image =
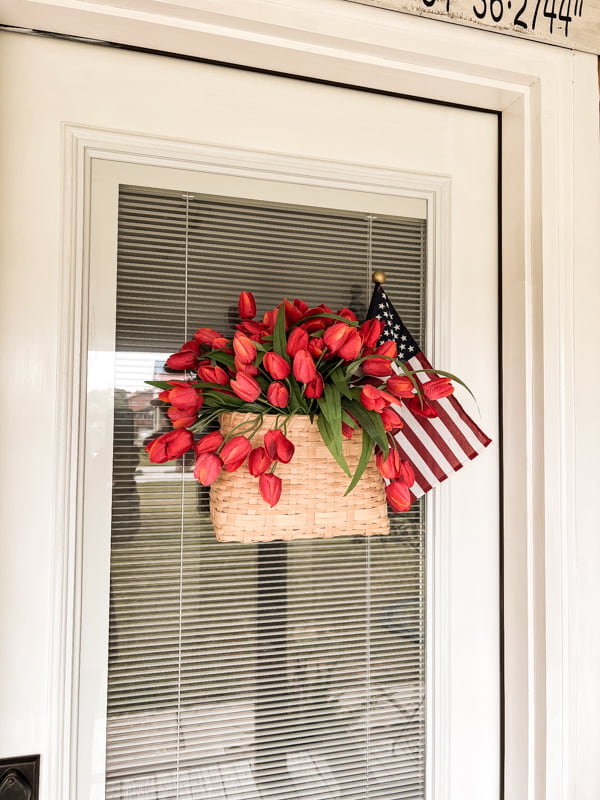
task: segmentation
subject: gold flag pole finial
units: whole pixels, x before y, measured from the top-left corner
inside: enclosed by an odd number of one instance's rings
[[[372,274],[372,278],[373,282],[377,284],[381,284],[385,283],[386,279],[386,273],[382,270],[375,270]]]

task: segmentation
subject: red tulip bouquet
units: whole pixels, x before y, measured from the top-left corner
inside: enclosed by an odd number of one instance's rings
[[[193,338],[167,359],[166,368],[187,374],[186,379],[147,383],[162,389],[159,398],[165,405],[174,429],[151,441],[146,447],[150,461],[161,464],[193,450],[196,456],[194,476],[204,487],[212,484],[223,469],[229,473],[244,467],[258,480],[258,491],[271,508],[278,502],[283,484],[277,468],[294,457],[294,443],[287,436],[288,421],[295,415],[306,415],[317,420],[318,430],[330,453],[349,478],[348,493],[357,485],[375,449],[377,468],[386,482],[387,501],[394,511],[407,511],[411,504],[410,488],[415,480],[411,464],[401,458],[395,436],[404,423],[394,407],[404,402],[426,408],[429,393],[435,399],[452,393],[451,376],[437,377],[421,386],[412,371],[398,359],[394,341],[379,343],[384,323],[374,318],[360,324],[352,311],[346,308],[334,312],[325,305],[311,308],[301,300],[284,300],[257,322],[255,299],[250,292],[241,292],[239,299],[240,320],[232,339],[211,328],[199,328]],[[255,415],[224,437],[219,431],[203,433],[223,412],[246,412]],[[358,429],[362,430],[362,455],[352,476],[342,452],[342,437],[351,438]],[[264,435],[263,446],[253,446],[252,440],[262,423],[264,415],[277,415],[276,425]]]

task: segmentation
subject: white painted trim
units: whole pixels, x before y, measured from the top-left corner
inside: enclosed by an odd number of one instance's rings
[[[512,426],[506,429],[505,457],[510,466],[506,486],[506,557],[512,592],[507,601],[507,797],[575,799],[573,769],[587,726],[566,706],[569,698],[579,697],[578,714],[584,705],[576,683],[576,652],[583,647],[580,632],[574,629],[572,598],[576,589],[577,564],[590,548],[591,530],[584,514],[574,515],[576,480],[585,481],[582,464],[592,462],[585,440],[579,438],[580,453],[574,452],[571,424],[576,406],[573,380],[573,309],[574,251],[578,254],[577,275],[598,250],[598,234],[581,228],[580,219],[598,219],[597,88],[594,82],[596,58],[547,47],[357,6],[335,0],[271,2],[230,0],[216,7],[214,2],[199,0],[175,8],[145,0],[132,4],[109,5],[79,1],[23,0],[19,5],[1,0],[4,23],[55,30],[304,75],[504,111],[504,142],[512,144],[512,157],[505,165],[505,222],[512,235],[505,238],[505,409]],[[74,524],[72,461],[77,445],[57,461],[56,580],[65,579],[54,610],[59,614],[76,601],[73,568],[77,546],[65,547],[58,533]],[[64,222],[71,228],[63,246],[67,285],[63,289],[63,368],[73,377],[79,356],[78,343],[69,341],[70,331],[79,325],[75,299],[82,291],[71,270],[81,254],[73,219],[82,189],[79,184],[73,198],[67,173]],[[71,677],[57,683],[74,644],[67,628],[53,656],[53,721],[61,717]],[[60,744],[52,744],[51,800],[64,800],[66,762]],[[579,797],[591,798],[599,787],[597,767],[589,757]],[[57,420],[66,437],[77,403],[66,401]],[[588,588],[587,602],[598,601],[598,592]],[[578,153],[590,154],[589,165],[583,167]],[[558,378],[555,358],[560,357]]]

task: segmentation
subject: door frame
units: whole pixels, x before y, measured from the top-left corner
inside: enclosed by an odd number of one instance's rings
[[[64,0],[23,0],[18,4],[0,1],[5,24],[94,38],[133,47],[216,61],[400,95],[499,111],[502,122],[502,343],[504,438],[504,530],[504,628],[506,797],[566,800],[590,796],[600,783],[599,766],[594,762],[592,724],[582,711],[598,697],[598,682],[581,667],[598,656],[598,647],[579,634],[599,604],[599,590],[583,567],[597,553],[590,539],[598,510],[594,480],[595,450],[579,419],[594,410],[588,398],[599,381],[592,376],[584,393],[585,368],[594,362],[593,337],[584,338],[579,319],[593,321],[598,285],[593,263],[600,246],[595,220],[600,216],[596,60],[593,56],[336,0],[220,0],[198,0],[186,6],[147,0],[111,6]],[[75,518],[70,493],[75,481],[74,459],[57,454],[56,509],[53,552],[56,595],[53,610],[51,703],[47,797],[57,800],[67,797],[72,766],[65,740],[65,714],[70,715],[68,647],[73,613]],[[65,160],[63,205],[62,374],[76,375],[79,364],[75,338],[81,306],[72,273],[82,246],[73,186],[83,187],[82,153],[75,147]],[[60,430],[66,431],[72,455],[79,452],[73,396],[59,402]]]

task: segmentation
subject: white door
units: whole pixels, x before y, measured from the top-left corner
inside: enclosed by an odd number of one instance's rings
[[[89,347],[88,402],[81,405],[87,421],[87,449],[80,466],[86,489],[82,496],[81,614],[75,724],[71,743],[78,768],[73,798],[104,797],[110,565],[110,522],[113,397],[116,388],[114,354],[118,192],[122,185],[348,212],[427,219],[427,348],[432,361],[462,376],[476,393],[485,429],[496,441],[486,453],[437,490],[427,505],[426,582],[419,602],[426,602],[427,642],[423,675],[426,724],[426,786],[409,796],[458,800],[499,797],[500,706],[499,595],[497,289],[497,121],[494,115],[231,69],[48,41],[13,41],[15,62],[21,61],[32,98],[51,92],[56,105],[40,104],[41,128],[57,133],[59,121],[101,129],[86,178],[91,191],[82,215],[89,225],[83,245],[90,266],[88,291],[83,293],[84,342]],[[323,778],[311,797],[360,797],[357,789]],[[201,797],[177,764],[177,788],[164,784],[165,797]],[[260,787],[242,782],[234,792],[221,783],[221,797],[259,798]],[[148,718],[147,725],[183,725],[180,706],[172,719]],[[363,797],[393,797],[375,779]],[[13,130],[26,129],[29,120],[16,114]],[[52,61],[51,85],[40,66]],[[295,753],[297,771],[307,756],[301,749]],[[134,796],[153,796],[150,782]],[[227,708],[212,713],[226,722]],[[387,758],[393,769],[396,761],[392,746]],[[68,136],[83,136],[82,129],[70,128]],[[375,730],[369,721],[365,728],[367,740]],[[321,763],[317,761],[309,770],[312,780]],[[221,769],[217,757],[206,768]],[[215,743],[224,732],[215,724]]]

